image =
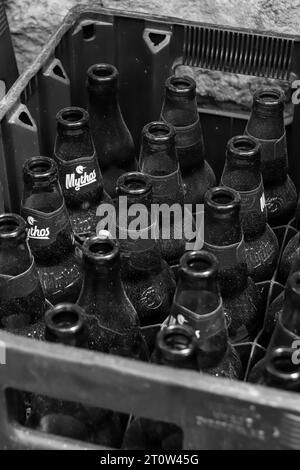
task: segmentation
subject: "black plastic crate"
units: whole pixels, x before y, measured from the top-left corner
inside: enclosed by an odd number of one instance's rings
[[[55,136],[55,116],[58,110],[70,104],[86,107],[85,75],[88,67],[97,62],[111,62],[119,68],[121,81],[121,105],[137,146],[141,129],[144,124],[159,117],[165,81],[177,65],[182,64],[287,80],[292,72],[297,77],[300,67],[300,52],[299,37],[275,36],[270,33],[238,30],[179,20],[118,11],[78,7],[73,9],[32,65],[19,79],[0,104],[0,173],[5,192],[5,205],[7,210],[18,210],[22,187],[21,172],[23,162],[30,156],[41,154],[51,155]],[[184,430],[184,449],[235,448],[300,448],[300,403],[297,394],[212,377],[189,371],[182,371],[93,352],[71,349],[64,346],[38,342],[1,332],[0,340],[6,351],[6,365],[0,367],[0,447],[5,448],[55,448],[64,449],[93,447],[86,444],[21,428],[11,415],[4,392],[8,387],[112,409],[118,411],[177,424]],[[248,114],[221,111],[204,105],[200,110],[209,161],[219,176],[223,167],[226,143],[231,136],[243,132]],[[296,171],[299,165],[297,157],[299,134],[300,107],[295,106],[294,115],[287,123],[291,172],[299,188],[300,177]],[[247,371],[265,353],[258,336],[255,342],[238,346]],[[276,272],[272,280],[261,285],[265,295],[267,305],[281,286],[276,282]],[[291,226],[275,229],[282,245],[295,230]],[[148,328],[143,331],[151,341],[152,330]],[[44,382],[36,377],[49,377]]]

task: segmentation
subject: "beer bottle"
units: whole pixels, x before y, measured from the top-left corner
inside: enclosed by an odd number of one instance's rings
[[[198,371],[197,354],[197,341],[193,329],[185,325],[171,325],[161,329],[156,338],[156,344],[152,359],[154,363],[180,369],[188,369]],[[183,436],[182,430],[174,424],[142,418],[136,418],[131,424],[126,431],[123,443],[123,448],[133,450],[143,449],[160,450],[182,450]]]
[[[285,248],[282,255],[279,268],[279,279],[281,283],[285,283],[290,272],[292,268],[293,264],[297,264],[300,269],[300,264],[297,260],[298,256],[297,254],[300,247],[300,232],[298,232],[290,239]]]
[[[198,363],[199,370],[218,376],[227,377],[233,379],[239,379],[242,375],[242,367],[238,354],[228,340],[228,333],[223,308],[223,304],[219,289],[217,278],[218,274],[218,263],[216,257],[207,251],[187,251],[180,260],[179,277],[170,318],[178,324],[186,324],[193,328],[197,337]]]
[[[123,431],[120,415],[109,410],[99,409],[82,404],[52,398],[42,395],[34,395],[31,399],[31,412],[27,422],[28,426],[36,430],[47,433],[108,446],[120,447],[122,441]],[[69,346],[81,348],[87,348],[87,329],[84,317],[84,313],[78,305],[70,304],[60,304],[53,308],[47,311],[45,317],[45,340],[54,343],[59,343]]]
[[[142,135],[142,143],[139,162],[140,171],[148,176],[151,180],[153,191],[153,203],[157,205],[163,205],[170,209],[168,217],[160,212],[158,217],[160,244],[162,255],[169,265],[173,265],[178,264],[180,258],[185,250],[185,242],[181,216],[179,221],[176,220],[176,208],[182,216],[184,201],[184,190],[175,145],[175,133],[174,129],[171,125],[161,122],[153,122],[148,124],[143,128]],[[175,212],[171,210],[171,206],[176,207]]]
[[[76,301],[82,280],[81,270],[75,255],[74,237],[58,177],[57,166],[53,159],[39,156],[28,159],[23,166],[24,187],[21,205],[21,214],[26,221],[30,246],[37,265],[39,274],[46,298],[53,304],[63,301]]]
[[[293,347],[293,342],[300,339],[300,272],[298,271],[292,274],[288,279],[286,288],[284,304],[281,311],[278,314],[276,325],[269,345],[269,349],[282,346]]]
[[[172,76],[166,80],[165,87],[165,97],[161,113],[161,119],[170,124],[175,128],[176,135],[175,139],[177,152],[183,181],[185,190],[185,202],[193,205],[193,212],[195,212],[195,204],[203,204],[205,191],[215,185],[216,181],[214,173],[212,169],[205,159],[205,150],[201,124],[197,108],[196,89],[196,83],[191,77],[185,76],[182,77]]]
[[[171,269],[166,261],[162,259],[156,232],[155,222],[151,222],[152,185],[150,178],[139,172],[130,172],[120,177],[117,182],[117,193],[119,197],[119,210],[122,210],[121,205],[122,200],[126,199],[126,214],[128,212],[128,224],[122,227],[123,223],[121,219],[122,213],[118,218],[118,230],[121,253],[121,266],[122,278],[126,292],[129,298],[137,312],[141,326],[152,325],[163,322],[169,314],[175,289],[175,280]],[[130,229],[133,218],[129,214],[135,208],[141,214],[145,215],[144,221]]]
[[[267,223],[267,211],[265,203],[264,189],[262,177],[260,170],[260,152],[259,145],[253,138],[246,136],[237,136],[230,139],[227,146],[226,162],[221,179],[221,184],[234,189],[239,192],[241,199],[241,209],[240,214],[242,227],[244,235],[246,258],[249,276],[256,282],[264,281],[272,278],[276,266],[279,253],[279,247],[277,237],[271,228]]]
[[[136,311],[126,295],[121,278],[119,244],[110,238],[105,239],[93,236],[85,240],[82,249],[82,257],[84,273],[83,285],[77,302],[84,310],[89,332],[88,344],[89,348],[108,353],[140,359],[148,359],[148,353],[141,333],[139,320]]]
[[[279,347],[270,350],[264,359],[263,359],[256,364],[252,370],[249,377],[249,382],[290,391],[300,392],[300,365],[293,362],[293,355],[295,352],[295,348]]]
[[[264,328],[264,333],[268,339],[270,338],[274,330],[279,314],[282,310],[284,303],[285,296],[288,294],[288,290],[286,287],[271,303],[268,308],[265,321]],[[295,272],[300,271],[300,247],[296,251],[294,260],[291,266],[289,276]]]
[[[13,214],[2,214],[0,217],[0,328],[12,331],[29,325],[43,318],[46,308],[45,298],[39,278],[35,262],[28,244],[26,226],[25,222],[19,215]]]
[[[136,170],[136,158],[134,145],[132,137],[123,118],[118,99],[119,81],[119,74],[117,69],[113,65],[107,64],[95,64],[88,69],[87,76],[87,85],[89,97],[89,110],[91,122],[91,129],[101,170],[103,174],[104,184],[105,189],[111,197],[115,197],[116,182],[119,176],[125,172]]]
[[[263,88],[257,90],[254,94],[252,111],[244,133],[253,137],[261,146],[262,170],[267,208],[268,220],[271,226],[277,226],[285,224],[293,217],[297,202],[297,194],[295,186],[290,178],[288,174],[288,162],[286,136],[284,122],[284,94],[281,90],[274,88]]]
[[[248,274],[243,233],[239,216],[241,200],[239,193],[231,188],[223,187],[216,187],[207,191],[205,195],[204,216],[204,248],[215,255],[219,262],[220,267],[218,276],[224,305],[224,310],[229,319],[229,333],[231,340],[236,343],[246,341],[253,340],[262,325],[264,313],[263,308],[263,301],[260,291]]]
[[[103,181],[95,149],[89,127],[89,117],[88,112],[81,108],[75,107],[69,107],[61,110],[56,116],[57,126],[57,133],[54,151],[54,158],[58,166],[60,182],[73,230],[76,235],[89,234],[95,233],[99,217],[97,214],[97,209],[103,202],[112,203],[111,199],[104,190],[103,185]]]

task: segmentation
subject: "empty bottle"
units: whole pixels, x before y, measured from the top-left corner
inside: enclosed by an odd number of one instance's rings
[[[255,365],[250,374],[249,378],[249,382],[290,391],[300,392],[300,365],[293,360],[293,355],[296,353],[294,348],[281,347],[279,348],[271,349],[268,353],[265,358]]]
[[[251,115],[246,127],[245,133],[255,139],[261,146],[262,170],[267,208],[268,220],[271,226],[277,226],[285,224],[293,217],[297,202],[297,194],[295,186],[288,174],[288,160],[285,128],[284,123],[284,94],[281,90],[274,88],[263,88],[258,90],[254,93],[253,100],[253,105]]]
[[[113,65],[107,64],[95,64],[88,69],[87,76],[87,85],[89,97],[89,110],[91,122],[91,129],[101,170],[103,174],[104,184],[106,190],[111,197],[115,197],[115,191],[117,178],[126,172],[136,170],[136,158],[134,145],[132,137],[123,118],[118,99],[119,81],[119,74],[117,69]]]
[[[76,301],[82,280],[81,270],[75,255],[74,237],[58,177],[58,171],[57,166],[53,159],[38,156],[31,158],[25,162],[23,169],[24,185],[21,207],[21,214],[27,223],[27,231],[31,250],[36,261],[41,282],[46,298],[53,304],[63,301]]]
[[[138,359],[148,359],[147,349],[141,333],[139,320],[136,311],[126,295],[121,278],[119,244],[111,239],[105,239],[94,236],[85,240],[82,249],[82,257],[84,273],[83,285],[77,302],[84,310],[89,332],[88,344],[89,348],[108,353],[131,357]]]
[[[226,162],[221,179],[221,183],[226,186],[234,189],[239,192],[241,199],[241,209],[240,214],[242,227],[244,235],[246,258],[249,276],[256,282],[271,279],[275,270],[277,261],[279,254],[279,247],[277,237],[271,228],[267,223],[267,212],[265,201],[263,182],[260,170],[260,153],[259,144],[253,139],[247,136],[236,136],[229,140],[227,147]]]
[[[286,287],[271,303],[268,308],[265,321],[264,328],[264,333],[266,338],[270,338],[273,332],[279,315],[283,308],[285,297],[289,291]],[[295,253],[295,257],[291,266],[289,276],[295,272],[300,271],[300,248],[298,248]]]
[[[102,177],[93,141],[90,133],[88,112],[81,108],[75,107],[69,107],[61,110],[56,116],[57,126],[57,134],[54,151],[54,158],[58,166],[60,182],[73,230],[76,235],[88,234],[92,234],[96,232],[96,228],[100,218],[97,214],[97,208],[103,203],[112,203],[111,199],[104,190]]]
[[[161,122],[153,122],[148,124],[143,128],[142,135],[142,143],[139,162],[140,171],[148,176],[151,180],[153,191],[153,203],[170,207],[176,207],[175,212],[169,210],[169,218],[166,214],[160,213],[157,219],[159,226],[160,245],[163,258],[171,265],[177,264],[185,249],[184,228],[182,222],[182,212],[184,201],[184,190],[175,145],[175,132],[173,127],[168,124]],[[176,218],[176,209],[179,213],[181,217]]]
[[[298,256],[297,254],[300,247],[300,232],[298,232],[290,239],[285,248],[282,255],[280,263],[278,276],[281,283],[285,283],[291,271],[293,265],[296,263],[300,270],[300,264],[297,260]]]
[[[193,204],[195,209],[195,205],[203,203],[206,190],[216,185],[216,181],[214,173],[212,169],[205,159],[205,150],[201,125],[197,107],[196,90],[196,82],[190,77],[186,76],[182,77],[172,76],[166,80],[165,89],[165,99],[162,108],[161,115],[161,119],[170,124],[175,128],[176,136],[176,147],[183,181],[185,190],[185,202]]]
[[[135,218],[127,216],[127,224],[123,225],[121,218],[122,214],[118,216],[119,222],[118,229],[121,254],[122,278],[126,292],[138,314],[141,325],[144,326],[163,322],[169,314],[175,289],[175,280],[171,269],[166,261],[162,259],[156,234],[156,228],[151,221],[152,186],[150,178],[141,173],[133,172],[125,174],[118,179],[117,189],[120,205],[124,198],[126,217],[134,207],[139,211],[139,217],[143,214],[145,215],[144,222],[130,229],[131,223]]]
[[[171,317],[177,324],[188,324],[195,332],[197,338],[198,358],[198,369],[213,375],[227,377],[233,379],[239,379],[242,375],[242,367],[238,354],[228,340],[228,333],[223,308],[223,304],[219,289],[217,278],[218,274],[218,263],[216,257],[210,253],[203,250],[187,252],[183,255],[180,261],[179,278],[172,308]]]
[[[120,447],[124,430],[120,415],[109,410],[99,409],[82,404],[48,397],[43,395],[33,395],[31,399],[31,412],[27,424],[30,428],[47,433],[98,444],[109,446]],[[54,343],[60,343],[69,346],[81,348],[87,348],[87,338],[88,332],[84,317],[84,313],[79,306],[71,304],[61,304],[47,311],[45,317],[45,340]]]
[[[185,325],[171,325],[160,330],[156,338],[156,344],[154,352],[152,356],[152,361],[158,364],[180,369],[188,369],[198,371],[197,356],[197,343],[193,329]],[[161,450],[178,450],[182,449],[183,439],[183,434],[181,429],[174,424],[142,418],[136,418],[126,431],[123,443],[123,448],[134,450],[142,449]]]
[[[240,220],[240,209],[241,199],[239,193],[231,188],[223,187],[209,189],[205,195],[204,220],[204,248],[215,255],[219,262],[219,282],[224,305],[224,310],[229,320],[229,334],[232,341],[237,342],[253,340],[262,325],[264,316],[262,296],[258,288],[248,274],[243,233]]]
[[[269,344],[269,349],[276,347],[285,346],[289,348],[294,346],[294,341],[300,340],[300,272],[298,271],[292,274],[288,279],[286,289],[284,304],[281,312],[279,312],[275,328]]]
[[[35,262],[28,244],[26,226],[25,222],[19,215],[13,214],[2,214],[0,217],[0,328],[12,331],[29,325],[43,318],[46,308],[45,296],[41,286]]]

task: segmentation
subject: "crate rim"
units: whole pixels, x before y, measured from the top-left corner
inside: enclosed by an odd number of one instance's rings
[[[21,75],[0,102],[0,121],[2,121],[7,113],[11,112],[17,104],[20,99],[20,95],[25,89],[29,81],[44,67],[47,62],[53,55],[53,51],[59,44],[63,36],[71,27],[75,25],[81,15],[88,14],[92,15],[100,13],[109,16],[117,15],[123,17],[128,17],[145,20],[145,13],[141,12],[107,8],[98,6],[92,7],[87,5],[79,4],[70,9],[70,10],[62,20],[56,31],[52,34],[35,59]],[[240,32],[258,35],[266,35],[296,41],[300,41],[300,35],[275,32],[267,30],[260,30],[226,26],[219,24],[189,20],[176,17],[148,14],[147,21],[155,21],[166,24],[173,23],[183,26],[200,26],[214,28],[219,28],[234,32]]]

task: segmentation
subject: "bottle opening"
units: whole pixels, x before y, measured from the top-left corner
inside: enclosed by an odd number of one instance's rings
[[[193,251],[185,253],[180,260],[181,272],[183,271],[187,275],[203,279],[217,274],[218,268],[218,261],[214,255],[204,250],[199,251]]]
[[[296,381],[300,380],[300,369],[299,364],[295,364],[292,360],[292,356],[296,349],[288,348],[278,348],[271,351],[270,360],[267,364],[267,371],[273,376],[277,378],[282,380],[287,379]]]
[[[114,240],[106,238],[101,238],[97,236],[93,236],[87,239],[86,239],[84,243],[82,248],[84,259],[88,260],[95,264],[103,262],[109,261],[119,256],[119,247],[118,243]]]
[[[77,312],[73,311],[62,311],[60,312],[54,312],[53,317],[52,315],[52,320],[56,327],[64,329],[69,328],[76,326],[79,320],[79,316]]]
[[[165,344],[168,348],[172,350],[181,351],[189,347],[191,343],[191,339],[189,337],[185,336],[181,333],[182,334],[171,333],[167,333],[167,334],[164,339],[165,343]]]
[[[24,175],[33,179],[46,179],[50,176],[57,174],[57,166],[55,162],[51,159],[47,157],[34,157],[29,159],[25,162],[24,169]]]
[[[278,357],[274,358],[273,361],[273,365],[275,368],[277,370],[282,373],[292,373],[294,372],[296,367],[295,366],[292,362],[291,360],[291,356],[290,354],[286,354],[286,356]]]
[[[209,190],[205,193],[205,201],[206,207],[213,209],[214,211],[223,212],[225,213],[233,209],[238,209],[240,206],[240,202],[241,198],[238,192],[230,188],[219,186],[221,187],[216,187]]]
[[[128,173],[123,175],[119,178],[117,182],[117,186],[119,193],[138,195],[139,194],[144,194],[151,190],[152,184],[151,186],[151,181],[147,176],[142,173],[136,172]]]
[[[278,91],[277,93],[274,89],[274,91],[264,91],[259,94],[259,99],[265,103],[272,103],[277,100],[280,99],[281,95]]]
[[[3,214],[1,215],[0,216],[0,238],[2,239],[16,237],[22,233],[22,231],[26,237],[26,227],[25,222],[22,217],[16,214]]]
[[[224,194],[220,193],[212,196],[212,201],[219,205],[224,205],[226,206],[230,204],[234,201],[234,197],[232,194],[222,193]]]
[[[254,101],[257,105],[262,107],[265,108],[280,108],[283,106],[284,100],[284,93],[279,89],[271,88],[268,88],[264,89],[260,89],[255,92],[254,97]]]
[[[255,149],[256,147],[257,146],[255,141],[249,140],[251,139],[241,137],[233,141],[233,145],[234,149],[247,152]]]
[[[188,266],[192,271],[197,272],[201,272],[205,271],[211,267],[211,263],[207,260],[203,259],[194,259],[196,260],[192,260],[188,261]]]
[[[83,126],[88,124],[89,118],[88,112],[82,108],[76,107],[70,107],[62,109],[57,115],[56,118],[58,125],[66,129],[79,129]]]
[[[72,334],[79,331],[83,326],[83,314],[81,309],[79,306],[71,304],[59,304],[54,307],[46,312],[45,317],[45,322],[48,334],[52,332],[52,335],[57,336],[61,333],[70,333]]]
[[[166,84],[167,90],[173,94],[180,96],[184,95],[184,96],[193,94],[192,95],[194,96],[196,88],[196,84],[195,82],[191,77],[187,76],[180,77],[174,76],[167,78]]]
[[[116,67],[110,64],[95,64],[88,69],[88,77],[90,82],[104,83],[118,78],[118,71]]]
[[[99,243],[101,242],[97,242],[91,245],[90,246],[90,250],[92,253],[101,254],[99,255],[111,253],[113,251],[113,247],[107,242]]]
[[[153,122],[146,125],[143,130],[143,134],[146,135],[147,139],[151,141],[151,142],[158,143],[165,142],[174,137],[175,133],[174,128],[170,125],[166,123],[160,122]]]
[[[193,330],[189,327],[184,325],[172,325],[162,329],[159,333],[157,337],[157,345],[160,351],[168,356],[176,355],[185,356],[189,356],[193,351],[195,347],[195,338]]]

